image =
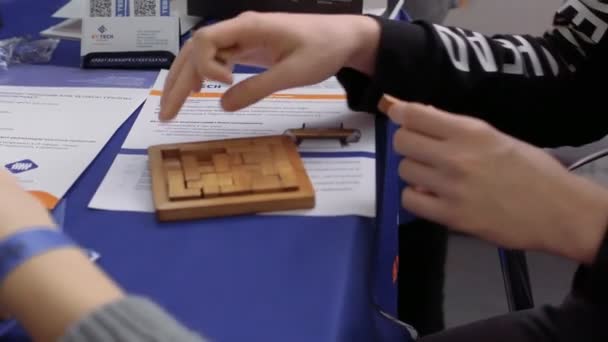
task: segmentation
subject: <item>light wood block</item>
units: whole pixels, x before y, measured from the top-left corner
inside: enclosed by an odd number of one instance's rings
[[[251,191],[250,190],[242,188],[236,185],[226,185],[220,187],[220,192],[222,196],[229,195],[233,196],[236,195],[242,195],[247,193]]]
[[[211,162],[213,154],[221,154],[226,153],[226,150],[223,148],[209,146],[205,146],[205,148],[196,147],[192,146],[186,146],[179,149],[179,150],[182,155],[186,154],[195,156],[199,162]]]
[[[186,188],[184,180],[182,170],[168,170],[167,173],[169,198],[173,200],[180,200],[187,199],[200,198],[202,194],[201,193],[200,188],[194,189],[190,189]]]
[[[180,170],[180,172],[182,168],[180,159],[174,158],[170,158],[163,160],[163,165],[166,171],[167,170]]]
[[[280,180],[278,176],[263,176],[253,180],[252,189],[253,193],[262,193],[275,191],[281,189],[281,184]]]
[[[270,160],[272,159],[272,155],[269,151],[267,152],[253,151],[255,152],[251,152],[243,153],[242,155],[244,164],[257,164],[261,163],[265,160]]]
[[[294,142],[288,136],[272,136],[268,137],[222,140],[210,142],[159,145],[150,147],[148,152],[152,181],[152,192],[157,216],[160,221],[167,221],[258,213],[262,212],[312,208],[315,204],[315,193]]]
[[[228,154],[235,153],[241,153],[262,152],[270,152],[270,147],[265,145],[256,145],[250,144],[252,145],[230,146],[226,147],[226,151]]]
[[[202,174],[211,174],[216,172],[215,167],[213,166],[199,166],[198,169],[199,173]]]
[[[216,171],[212,161],[208,161],[210,162],[204,161],[198,163],[198,170],[200,174],[206,174],[215,173]]]
[[[198,179],[200,180],[192,181],[186,181],[186,187],[189,189],[202,189],[203,185],[203,183],[202,179]]]
[[[200,173],[197,158],[194,154],[182,154],[181,157],[182,168],[184,175],[185,181],[195,181],[200,179]]]
[[[236,171],[244,172],[257,175],[261,175],[262,173],[262,169],[261,165],[257,164],[250,164],[252,165],[247,165],[233,166],[232,169],[233,172]]]
[[[202,188],[203,196],[207,198],[208,197],[215,197],[219,195],[220,191],[219,182],[217,174],[205,174],[201,176],[202,180]]]
[[[282,188],[286,190],[288,190],[297,189],[298,185],[297,177],[294,171],[291,167],[283,167],[278,170]]]
[[[262,175],[267,176],[277,175],[279,174],[274,162],[271,160],[263,160],[261,164]]]
[[[222,186],[234,185],[233,176],[232,178],[232,173],[224,173],[220,174],[218,173],[217,175],[218,179],[218,183],[221,187]]]
[[[252,181],[253,177],[252,173],[239,171],[235,171],[237,172],[233,172],[233,177],[234,185],[238,188],[244,191],[251,191],[252,185]]]
[[[270,146],[272,157],[275,160],[284,160],[288,159],[287,157],[287,153],[282,145],[272,145]]]
[[[228,155],[226,154],[216,154],[212,156],[213,162],[215,169],[215,171],[219,173],[226,172],[230,171],[230,160]]]
[[[243,162],[242,155],[239,153],[229,153],[228,155],[229,157],[231,167],[232,166],[238,166],[243,164]]]

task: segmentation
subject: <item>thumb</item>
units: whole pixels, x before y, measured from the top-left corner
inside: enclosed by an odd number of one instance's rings
[[[290,56],[270,68],[266,71],[240,82],[229,89],[222,97],[222,106],[225,111],[236,111],[251,105],[276,92],[295,87],[301,84],[301,77],[298,77],[297,72],[300,64],[295,56]]]
[[[391,105],[387,113],[387,114],[391,121],[400,126],[404,125],[409,104],[408,102],[401,101],[397,101],[392,105]]]
[[[397,98],[390,95],[384,94],[380,100],[378,104],[378,109],[383,113],[387,114],[391,121],[398,125],[402,125],[404,119],[405,113],[405,109],[407,102],[402,101]]]

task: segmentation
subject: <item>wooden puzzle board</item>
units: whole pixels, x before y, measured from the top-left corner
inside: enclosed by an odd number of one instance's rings
[[[295,145],[289,137],[283,136],[263,137],[181,144],[153,146],[148,150],[154,201],[158,218],[163,221],[243,214],[271,211],[310,208],[314,207],[314,190]]]

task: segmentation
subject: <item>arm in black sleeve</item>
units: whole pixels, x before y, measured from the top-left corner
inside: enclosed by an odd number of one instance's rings
[[[353,109],[375,112],[377,103],[382,93],[387,93],[405,100],[429,103],[446,110],[472,115],[484,119],[506,133],[543,147],[570,145],[576,146],[597,140],[608,133],[608,116],[602,110],[603,95],[598,86],[591,85],[592,80],[601,80],[603,75],[608,75],[607,42],[604,38],[608,24],[608,4],[585,5],[579,0],[569,0],[557,11],[553,28],[541,37],[521,35],[497,35],[490,37],[471,31],[421,22],[407,23],[378,19],[382,28],[375,73],[371,78],[351,69],[342,69],[337,76],[349,94],[349,104]],[[585,1],[592,4],[598,1]]]

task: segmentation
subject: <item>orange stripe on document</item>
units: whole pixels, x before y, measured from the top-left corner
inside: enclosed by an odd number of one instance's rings
[[[283,99],[306,100],[341,100],[346,99],[346,95],[342,94],[289,94],[275,94],[268,96],[268,98],[275,99]],[[189,95],[190,97],[199,98],[220,98],[224,93],[217,93],[207,92],[205,93],[194,93]],[[149,95],[156,96],[161,96],[163,91],[156,90],[152,90]]]
[[[54,209],[57,204],[59,199],[56,197],[52,195],[47,192],[41,191],[29,191],[29,193],[39,200],[44,207],[50,210]]]

